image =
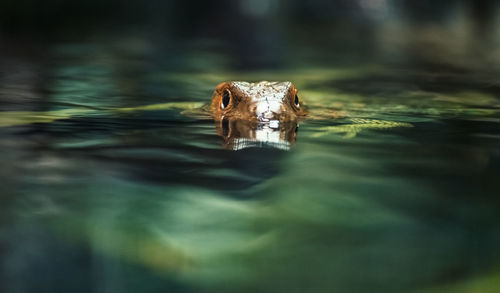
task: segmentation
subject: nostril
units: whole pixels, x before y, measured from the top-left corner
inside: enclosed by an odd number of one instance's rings
[[[259,121],[263,122],[267,122],[271,120],[277,120],[279,117],[279,113],[274,112],[270,111],[264,111],[266,112],[261,112],[260,115],[257,116],[259,120]]]
[[[260,113],[262,114],[258,116],[259,121],[262,122],[267,122],[269,121],[271,117],[270,118],[267,114],[267,112],[263,112],[265,113]]]
[[[257,103],[255,111],[256,116],[260,122],[268,122],[271,120],[279,120],[279,118],[281,114],[281,103],[280,103],[273,101],[267,101],[266,99],[266,102]]]

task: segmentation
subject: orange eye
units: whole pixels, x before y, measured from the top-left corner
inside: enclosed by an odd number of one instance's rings
[[[229,104],[231,100],[231,92],[227,89],[225,89],[222,95],[221,108],[221,109],[225,109]]]

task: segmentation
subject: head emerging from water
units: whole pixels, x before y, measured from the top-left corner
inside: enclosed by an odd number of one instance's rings
[[[217,121],[216,125],[217,133],[224,138],[224,144],[227,149],[238,150],[253,147],[267,147],[288,150],[295,141],[298,128],[298,120],[305,116],[305,110],[298,95],[298,91],[291,82],[273,82],[263,81],[255,83],[233,81],[235,82],[223,82],[216,87],[211,105],[213,117]]]
[[[273,128],[281,123],[288,122],[293,122],[306,115],[298,95],[298,91],[291,82],[273,82],[263,81],[254,83],[234,81],[220,83],[215,90],[211,105],[214,118],[219,121],[224,120],[243,120],[252,123],[268,123]]]

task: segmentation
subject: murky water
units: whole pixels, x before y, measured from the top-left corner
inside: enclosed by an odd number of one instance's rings
[[[2,292],[439,292],[491,292],[500,285],[500,210],[498,194],[500,175],[500,90],[495,71],[444,65],[358,62],[337,67],[305,64],[262,71],[234,70],[227,65],[232,59],[216,50],[169,53],[142,40],[131,39],[122,44],[92,42],[52,44],[29,52],[4,52],[0,89],[0,178],[0,288]],[[200,107],[209,100],[215,84],[225,80],[263,80],[293,80],[308,108],[309,118],[302,121],[290,149],[249,147],[235,152],[227,149],[212,120]]]

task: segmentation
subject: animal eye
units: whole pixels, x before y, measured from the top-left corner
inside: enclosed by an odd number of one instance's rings
[[[231,98],[231,94],[229,90],[227,89],[225,90],[224,91],[222,97],[221,108],[224,109],[229,105]]]
[[[299,107],[299,100],[298,95],[295,95],[294,102],[297,107]]]

